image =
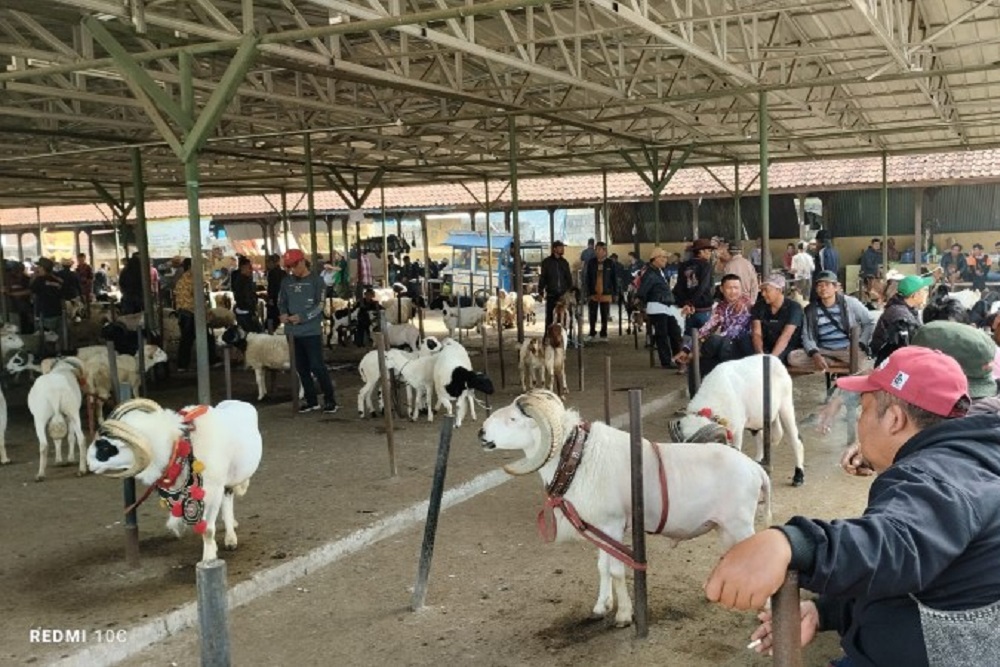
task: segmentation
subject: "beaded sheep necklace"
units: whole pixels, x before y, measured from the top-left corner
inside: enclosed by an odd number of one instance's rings
[[[178,414],[182,417],[181,434],[174,443],[169,462],[162,476],[154,485],[160,497],[160,506],[169,509],[173,517],[182,518],[186,524],[191,525],[194,533],[203,534],[207,528],[207,523],[203,518],[205,493],[202,481],[204,464],[194,456],[190,435],[195,429],[195,420],[207,412],[209,406],[199,405],[179,411]]]

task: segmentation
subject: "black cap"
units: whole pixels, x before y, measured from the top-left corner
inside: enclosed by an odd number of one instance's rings
[[[821,271],[817,276],[815,280],[816,283],[825,282],[839,283],[836,273],[832,271]]]
[[[552,242],[552,246],[553,248],[558,247],[564,247],[565,245],[566,244],[562,241],[560,240],[556,240]]]

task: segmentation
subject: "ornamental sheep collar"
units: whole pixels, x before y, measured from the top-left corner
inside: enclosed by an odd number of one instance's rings
[[[204,533],[208,523],[203,519],[205,494],[202,476],[204,464],[195,458],[189,434],[195,429],[194,420],[206,413],[209,407],[201,405],[181,410],[178,414],[182,417],[181,434],[174,443],[170,460],[162,476],[154,485],[159,493],[161,506],[169,509],[173,517],[182,518],[186,524],[192,525],[195,533]]]
[[[590,434],[590,422],[582,422],[574,428],[569,437],[564,443],[560,453],[557,469],[552,479],[546,488],[546,493],[549,498],[565,496],[575,476],[583,455],[585,442]]]

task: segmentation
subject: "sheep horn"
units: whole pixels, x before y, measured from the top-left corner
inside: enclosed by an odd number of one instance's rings
[[[562,443],[563,438],[561,414],[562,410],[562,402],[554,393],[544,390],[534,390],[517,398],[516,404],[523,413],[535,421],[542,433],[542,441],[533,455],[504,466],[504,470],[511,475],[525,475],[537,471],[549,461]],[[544,444],[547,438],[549,445]]]
[[[710,423],[698,429],[687,441],[693,443],[715,443],[726,444],[729,442],[726,428],[718,423],[710,422]]]
[[[124,402],[117,406],[107,418],[111,420],[119,420],[128,413],[136,410],[144,413],[151,414],[158,412],[162,409],[160,405],[149,399],[139,398],[135,398]]]
[[[100,427],[98,433],[102,436],[114,438],[129,446],[133,453],[133,465],[124,471],[112,473],[107,473],[107,477],[118,478],[127,478],[132,477],[146,469],[152,461],[151,449],[143,434],[131,425],[116,419],[108,418]]]

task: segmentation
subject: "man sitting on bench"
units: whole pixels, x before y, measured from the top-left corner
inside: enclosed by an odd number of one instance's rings
[[[859,343],[867,347],[874,327],[874,321],[869,310],[857,299],[839,292],[837,275],[830,271],[822,271],[815,279],[817,300],[807,306],[804,313],[805,321],[802,330],[803,349],[792,351],[788,357],[788,366],[795,369],[840,373],[849,373],[850,357],[850,332],[855,325],[860,327]]]

